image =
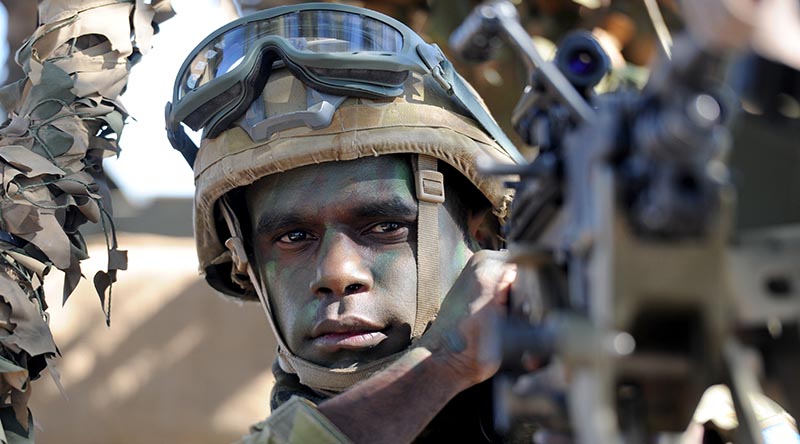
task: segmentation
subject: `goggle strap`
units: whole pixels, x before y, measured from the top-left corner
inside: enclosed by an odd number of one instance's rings
[[[417,53],[429,69],[432,76],[437,82],[449,95],[453,95],[453,84],[452,79],[454,71],[446,69],[446,64],[447,60],[444,56],[440,48],[435,44],[425,44],[417,47]]]
[[[188,136],[179,122],[175,124],[168,124],[166,127],[167,137],[173,148],[181,153],[189,165],[192,169],[199,148],[195,144]],[[172,106],[171,102],[167,102],[165,110],[166,118],[166,122],[171,122],[170,116]]]
[[[462,107],[471,112],[473,116],[490,135],[507,153],[518,164],[526,163],[525,159],[491,116],[482,104],[478,102],[473,93],[468,87],[461,76],[456,72],[451,62],[445,58],[437,44],[429,44],[417,47],[417,53],[430,70],[433,77],[446,92],[457,100]]]
[[[416,315],[412,333],[412,339],[416,339],[422,336],[428,326],[436,317],[440,304],[440,296],[441,292],[440,277],[439,234],[438,218],[439,204],[444,202],[444,186],[442,174],[437,171],[437,159],[431,156],[423,155],[418,155],[415,169],[416,183],[416,193],[418,202],[417,241],[417,302]]]
[[[510,139],[507,136],[481,103],[476,98],[464,81],[463,78],[454,71],[452,65],[448,60],[442,63],[445,67],[445,72],[452,72],[452,76],[453,94],[463,107],[471,112],[475,118],[489,134],[514,161],[515,163],[524,164],[527,162]]]

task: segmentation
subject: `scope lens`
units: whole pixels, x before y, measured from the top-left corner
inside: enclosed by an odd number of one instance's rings
[[[582,50],[581,51],[577,51],[570,56],[567,63],[569,70],[574,73],[579,75],[583,75],[591,73],[596,69],[596,62],[590,53]]]

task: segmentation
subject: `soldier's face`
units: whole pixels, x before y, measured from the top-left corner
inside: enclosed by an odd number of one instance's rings
[[[411,328],[414,324],[417,298],[416,237],[417,204],[409,161],[401,156],[384,156],[347,162],[333,162],[301,168],[262,179],[248,189],[247,200],[253,231],[253,248],[259,274],[264,279],[278,328],[291,351],[310,362],[330,367],[344,367],[356,362],[366,362],[390,355],[408,346]],[[440,248],[443,295],[452,284],[471,254],[461,229],[444,208],[440,208]]]

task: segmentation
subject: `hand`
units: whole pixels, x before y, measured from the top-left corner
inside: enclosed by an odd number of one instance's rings
[[[506,262],[506,252],[483,250],[474,254],[446,296],[436,319],[429,330],[420,338],[419,345],[427,348],[444,363],[450,377],[460,378],[466,388],[483,381],[495,374],[499,368],[501,360],[499,330],[497,324],[505,315],[510,287],[516,275],[516,266]]]
[[[437,318],[431,327],[410,349],[388,367],[348,390],[321,403],[318,409],[354,442],[383,443],[411,442],[445,405],[461,391],[490,377],[499,369],[500,361],[499,333],[495,324],[505,315],[509,289],[516,273],[515,267],[505,262],[506,254],[495,251],[480,251],[471,258],[445,298]]]

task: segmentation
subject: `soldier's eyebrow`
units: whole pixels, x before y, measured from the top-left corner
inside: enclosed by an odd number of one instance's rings
[[[416,219],[417,213],[417,207],[415,201],[395,196],[395,197],[383,200],[378,200],[356,206],[351,211],[352,217],[368,219],[381,218],[397,218],[407,220],[412,220]],[[256,235],[260,235],[277,231],[289,227],[295,227],[307,225],[309,218],[300,213],[294,212],[270,212],[262,215],[258,220],[255,231]]]
[[[353,210],[354,216],[362,218],[393,217],[407,219],[415,219],[417,215],[417,207],[415,201],[401,198],[395,195],[393,198],[381,201],[376,201],[361,205]]]
[[[304,218],[295,213],[266,213],[261,216],[258,221],[255,232],[258,235],[273,232],[282,228],[290,226],[297,226],[303,224]]]

